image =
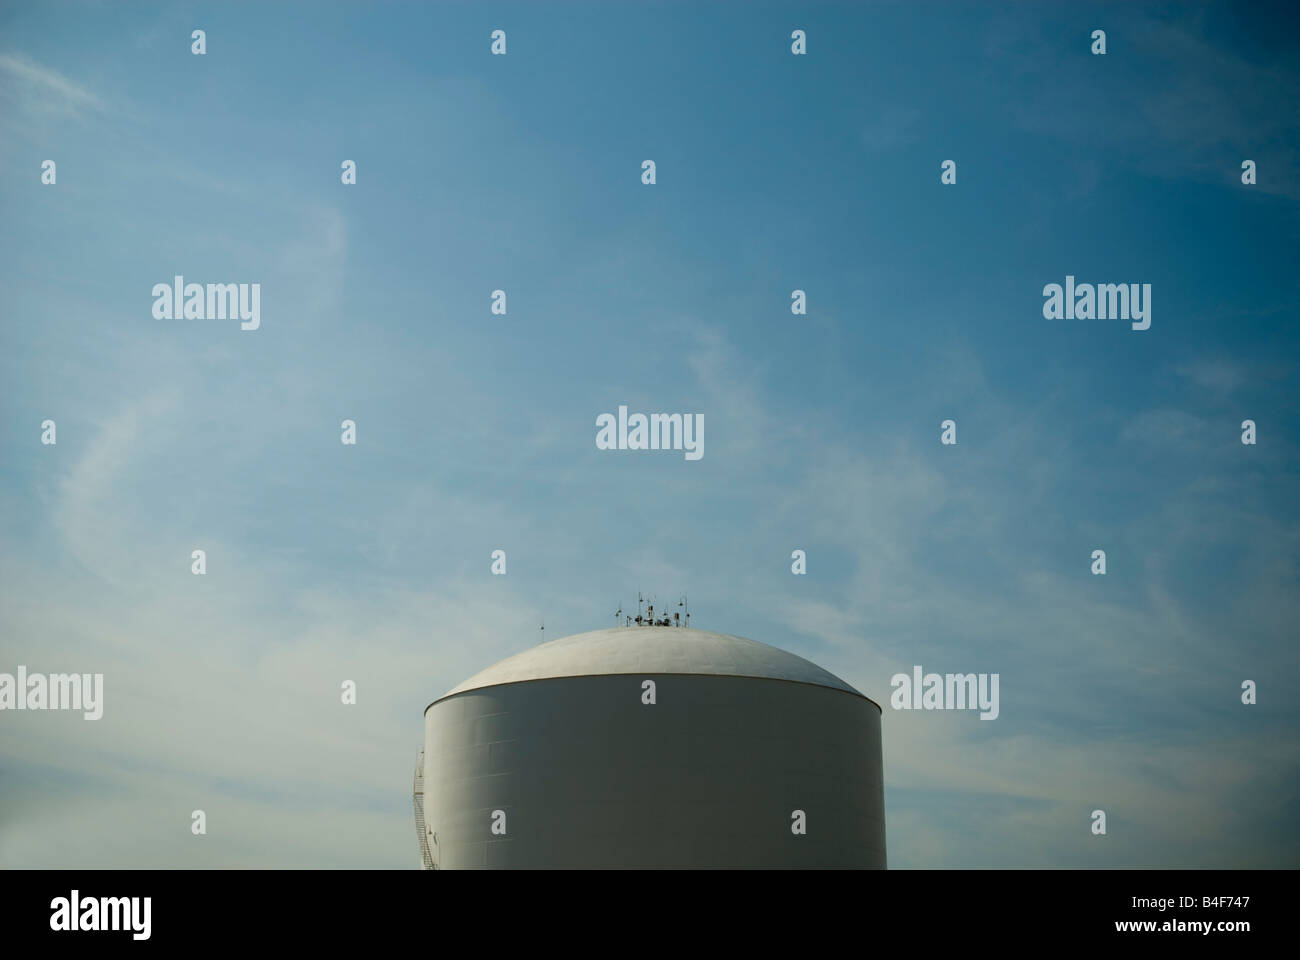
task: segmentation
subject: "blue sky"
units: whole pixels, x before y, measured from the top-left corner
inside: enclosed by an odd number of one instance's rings
[[[408,791],[425,704],[473,672],[538,640],[610,625],[617,604],[689,592],[697,626],[756,638],[814,659],[883,704],[888,846],[891,867],[1296,867],[1299,836],[1297,720],[1297,205],[1300,200],[1297,35],[1287,8],[1210,6],[176,4],[0,5],[0,373],[0,670],[104,672],[105,718],[9,712],[0,721],[0,865],[408,867],[417,863]],[[942,672],[1000,672],[1001,716],[889,710],[889,677],[916,664]],[[595,417],[624,403],[634,411],[703,413],[705,457],[596,450]],[[196,282],[260,282],[261,329],[218,320],[154,320],[151,287],[179,273]],[[1153,285],[1151,329],[1111,320],[1044,320],[1042,286],[1077,280]],[[490,576],[490,551],[507,550],[508,575]],[[190,835],[190,810],[207,811],[208,836]],[[339,705],[341,680],[358,682],[357,706]],[[939,445],[943,419],[958,421],[958,445]],[[791,290],[807,290],[808,316],[790,314]],[[792,29],[807,30],[808,55],[790,55]],[[342,419],[357,421],[357,446],[339,444]],[[508,55],[488,54],[495,28],[507,30]],[[207,550],[208,575],[189,574],[194,548]],[[790,575],[794,548],[808,551],[808,575]],[[1108,836],[1088,832],[1095,808],[1107,810]],[[1244,679],[1259,682],[1259,704],[1239,703]],[[40,445],[43,419],[58,422],[58,445]],[[207,55],[190,54],[192,29],[207,30]],[[1239,443],[1244,418],[1258,423],[1258,445]],[[508,291],[507,316],[488,312],[496,288]],[[1088,573],[1095,548],[1109,557],[1105,578]],[[1257,162],[1258,184],[1241,185],[1241,160]],[[957,161],[957,185],[939,184],[943,160]],[[1107,30],[1107,55],[1088,53],[1096,28]],[[43,160],[57,161],[57,185],[40,184]],[[339,183],[345,159],[357,161],[357,185]],[[657,184],[640,183],[642,160],[656,160]]]

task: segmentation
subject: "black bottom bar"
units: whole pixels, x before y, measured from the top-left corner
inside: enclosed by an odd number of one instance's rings
[[[67,941],[84,950],[147,943],[212,947],[276,944],[330,947],[395,945],[433,951],[517,942],[556,947],[681,949],[688,934],[703,942],[751,942],[772,947],[791,940],[817,950],[848,940],[867,952],[894,947],[922,951],[949,944],[973,949],[1037,943],[1131,943],[1139,948],[1203,944],[1226,950],[1259,936],[1284,935],[1294,874],[1283,871],[638,872],[502,873],[318,871],[9,871],[1,874],[5,945]],[[118,930],[71,930],[71,926],[118,926]]]

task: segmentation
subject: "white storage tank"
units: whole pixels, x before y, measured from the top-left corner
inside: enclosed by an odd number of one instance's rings
[[[803,658],[747,638],[655,624],[598,630],[540,644],[480,672],[432,703],[425,711],[425,743],[417,776],[416,810],[422,865],[432,868],[881,868],[886,867],[880,707],[848,684]]]

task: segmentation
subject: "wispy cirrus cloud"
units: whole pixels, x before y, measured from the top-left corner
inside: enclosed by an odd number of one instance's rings
[[[37,113],[63,112],[76,114],[85,111],[100,113],[108,112],[108,104],[99,96],[60,72],[42,65],[21,54],[6,53],[0,55],[0,71],[9,81],[0,88],[8,87],[10,98],[15,99],[26,111]]]
[[[1240,365],[1224,358],[1215,356],[1198,359],[1177,368],[1176,373],[1188,379],[1198,387],[1217,393],[1227,394],[1237,389],[1246,381],[1246,372]]]

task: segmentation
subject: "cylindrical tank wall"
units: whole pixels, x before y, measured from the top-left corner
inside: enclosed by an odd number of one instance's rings
[[[879,707],[861,696],[813,684],[735,676],[648,674],[554,678],[473,689],[438,701],[426,711],[425,819],[439,868],[627,868],[886,867]],[[643,703],[645,680],[655,681],[654,705]],[[807,832],[795,833],[799,810]]]

